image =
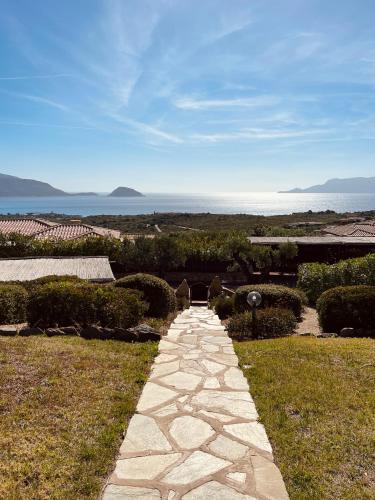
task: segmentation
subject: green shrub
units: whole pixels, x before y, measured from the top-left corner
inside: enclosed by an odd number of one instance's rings
[[[190,305],[190,288],[185,278],[181,283],[176,290],[175,295],[176,295],[177,305],[178,310],[183,310],[189,307]]]
[[[74,275],[48,275],[25,282],[24,285],[28,290],[33,290],[35,287],[50,283],[70,282],[73,283],[86,283],[88,282]]]
[[[220,319],[226,319],[234,314],[234,296],[226,296],[222,295],[217,297],[210,301],[211,308],[213,308]]]
[[[14,324],[26,322],[26,313],[28,298],[28,293],[22,286],[14,284],[2,284],[0,287],[0,324]]]
[[[325,332],[334,332],[338,333],[343,328],[349,327],[357,329],[375,329],[375,286],[369,286],[362,285],[358,286],[338,287],[325,291],[318,300],[317,307],[321,326]]]
[[[297,322],[294,314],[290,309],[274,308],[265,308],[257,312],[256,332],[253,328],[252,313],[246,312],[238,314],[230,318],[227,327],[228,333],[231,337],[242,338],[259,338],[263,339],[280,337],[292,334],[296,326]]]
[[[211,282],[211,283],[208,290],[208,296],[210,300],[211,300],[219,296],[220,296],[223,291],[221,280],[219,276],[216,276]]]
[[[280,285],[246,285],[238,288],[235,293],[234,300],[234,307],[236,312],[239,313],[250,310],[250,307],[247,302],[247,296],[249,292],[256,291],[260,293],[262,297],[262,301],[260,308],[276,307],[280,308],[289,309],[293,312],[296,318],[299,319],[303,308],[303,304],[301,296],[295,289]]]
[[[178,308],[174,291],[165,280],[148,274],[138,273],[138,274],[127,276],[116,281],[114,285],[115,287],[135,289],[143,292],[144,300],[149,304],[148,315],[154,317],[167,317],[170,312],[174,312]]]
[[[360,285],[375,285],[375,252],[364,257],[352,259],[344,260],[331,265],[316,263],[303,264],[299,266],[297,286],[306,293],[310,303],[315,304],[320,295],[326,290],[339,286]]]
[[[134,291],[116,289],[111,287],[67,282],[54,282],[37,287],[30,296],[28,308],[28,319],[30,326],[36,326],[41,328],[58,327],[77,325],[85,326],[96,324],[101,326],[126,328],[137,325],[146,310],[145,304],[141,301],[140,294]]]

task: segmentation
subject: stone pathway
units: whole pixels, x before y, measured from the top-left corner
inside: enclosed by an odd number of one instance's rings
[[[318,315],[316,309],[311,308],[306,306],[302,316],[302,321],[298,324],[296,332],[298,335],[302,335],[311,334],[317,336],[321,334],[321,328],[320,330]]]
[[[231,342],[217,316],[207,308],[192,307],[178,316],[159,345],[159,353],[138,403],[136,414],[132,417],[114,470],[103,493],[103,500],[147,499],[180,500],[283,500],[288,498],[282,477],[273,461],[272,450],[264,428],[258,421],[258,415],[246,380],[238,366],[238,361]]]

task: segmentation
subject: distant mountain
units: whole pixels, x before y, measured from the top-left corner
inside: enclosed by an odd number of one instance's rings
[[[297,188],[287,191],[279,191],[282,193],[375,193],[375,177],[354,177],[356,178],[338,179],[331,179],[320,185],[315,185],[305,189]]]
[[[0,174],[0,197],[38,197],[61,196],[67,196],[68,194],[61,190],[54,188],[50,184],[30,179],[26,179],[4,174]]]
[[[107,196],[114,197],[140,197],[144,196],[143,194],[131,188],[121,186],[117,188],[111,193]]]

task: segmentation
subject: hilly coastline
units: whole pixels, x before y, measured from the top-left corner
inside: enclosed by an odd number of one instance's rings
[[[319,185],[315,185],[304,189],[296,188],[286,191],[280,191],[280,193],[375,193],[375,177],[356,177],[354,178],[350,178],[342,179],[336,178],[328,180],[323,184]]]
[[[96,193],[90,192],[68,193],[60,189],[54,187],[47,183],[31,179],[25,179],[10,175],[0,173],[0,197],[61,197],[84,196],[100,196]],[[144,196],[143,194],[133,189],[124,187],[119,187],[107,196],[127,197]]]

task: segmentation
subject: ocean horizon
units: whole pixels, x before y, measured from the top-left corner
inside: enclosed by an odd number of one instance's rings
[[[197,194],[185,193],[145,193],[145,197],[125,198],[115,198],[102,195],[94,196],[50,197],[0,197],[0,214],[45,214],[50,213],[87,216],[92,215],[131,215],[174,212],[193,213],[240,214],[269,215],[278,215],[310,211],[315,212],[333,210],[340,213],[349,212],[375,210],[375,194],[349,193],[308,193],[238,192],[234,193],[209,193]]]

